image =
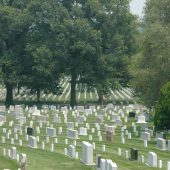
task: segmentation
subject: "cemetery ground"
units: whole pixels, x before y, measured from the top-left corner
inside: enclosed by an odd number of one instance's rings
[[[42,110],[42,115],[46,116],[45,121],[40,124],[39,116],[32,116],[32,113],[28,109],[24,109],[23,115],[26,119],[26,122],[21,127],[19,124],[20,119],[16,119],[16,114],[9,113],[9,111],[5,113],[6,117],[6,122],[0,127],[0,169],[5,169],[5,168],[13,170],[20,167],[20,163],[10,158],[7,151],[13,147],[16,147],[17,154],[25,153],[27,157],[26,166],[27,170],[67,170],[71,169],[78,170],[85,170],[96,169],[95,165],[91,166],[85,165],[80,162],[82,155],[82,142],[84,141],[88,142],[94,146],[93,155],[93,160],[95,164],[97,154],[100,154],[102,158],[110,159],[117,164],[119,170],[144,170],[159,169],[145,165],[148,161],[148,153],[152,151],[157,154],[158,160],[162,160],[162,169],[166,170],[167,161],[170,161],[170,151],[164,151],[157,148],[156,144],[155,135],[147,143],[147,147],[144,147],[144,142],[141,138],[141,125],[136,123],[138,121],[134,118],[128,118],[128,113],[124,107],[120,106],[116,106],[117,110],[112,112],[106,111],[103,115],[103,120],[100,125],[96,126],[97,117],[101,114],[101,109],[98,109],[87,116],[83,122],[79,123],[76,122],[76,117],[85,114],[82,112],[77,112],[72,110],[68,110],[68,114],[64,111],[60,111],[48,109]],[[82,135],[78,134],[78,139],[69,138],[67,131],[69,127],[68,122],[72,122],[71,125],[73,129],[79,131],[81,126],[87,128],[87,135]],[[32,148],[28,147],[29,140],[25,129],[31,125],[33,129],[33,136],[37,138],[38,136],[37,148]],[[113,138],[113,142],[106,141],[106,135],[105,130],[106,126],[112,126],[115,125],[115,132]],[[63,153],[65,152],[64,148],[69,148],[69,145],[74,145],[78,154],[76,158],[71,158]],[[118,125],[115,121],[112,120],[112,116],[113,112],[118,115],[118,110],[122,110],[123,116],[119,114],[122,124]],[[130,160],[130,149],[135,147],[138,151],[138,160]],[[52,127],[56,129],[56,137],[47,137],[46,130],[47,127]],[[54,118],[56,115],[61,118],[61,123],[54,122]],[[147,123],[149,129],[153,129],[153,124],[152,119]],[[165,139],[170,140],[170,136],[168,133]],[[124,143],[122,143],[122,133],[124,133]],[[138,136],[134,131],[134,124],[136,127],[135,131],[138,131]],[[143,163],[140,156],[144,156],[144,161]],[[44,142],[44,151],[42,148],[42,142]],[[53,150],[51,150],[51,144],[53,144]],[[5,142],[1,139],[5,137]],[[121,130],[123,126],[125,130]],[[130,132],[131,136],[127,136]],[[22,147],[20,142],[22,139]],[[5,156],[4,153],[4,148],[5,150]],[[121,156],[120,153],[120,148],[121,150]],[[66,119],[67,114],[67,121]]]

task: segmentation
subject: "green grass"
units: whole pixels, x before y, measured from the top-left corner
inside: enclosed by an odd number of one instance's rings
[[[6,169],[12,169],[10,170],[18,169],[18,163],[15,161],[1,155],[0,156],[0,168],[1,170]]]
[[[19,138],[23,139],[23,147],[18,146],[19,142],[15,140],[15,145],[17,149],[17,152],[22,153],[27,153],[27,170],[71,170],[69,169],[76,170],[86,170],[95,169],[94,167],[83,165],[80,161],[82,153],[81,149],[82,141],[88,141],[92,144],[92,141],[89,141],[89,136],[79,136],[80,139],[77,140],[76,152],[77,150],[79,154],[79,159],[72,159],[64,155],[64,148],[68,148],[69,144],[73,144],[73,139],[68,139],[68,145],[65,145],[64,142],[65,138],[67,138],[67,129],[66,124],[62,123],[53,123],[53,127],[54,126],[58,133],[58,127],[63,126],[63,133],[60,135],[57,134],[58,144],[54,144],[54,152],[50,152],[50,145],[54,140],[54,138],[50,138],[50,142],[49,144],[45,144],[45,150],[40,150],[41,142],[38,143],[38,149],[32,149],[27,146],[28,142],[25,139],[25,128],[23,128],[23,136],[19,135]],[[101,126],[101,132],[103,139],[102,143],[98,141],[97,130],[93,135],[93,141],[95,143],[96,147],[94,151],[94,162],[95,162],[97,154],[101,154],[103,158],[112,159],[118,166],[119,170],[153,170],[158,168],[151,168],[143,164],[139,161],[131,161],[125,158],[125,151],[128,150],[130,156],[130,148],[134,147],[139,150],[139,157],[144,154],[145,158],[145,162],[147,162],[147,156],[149,151],[153,151],[158,155],[158,159],[163,160],[163,170],[165,170],[166,162],[170,160],[170,152],[158,150],[156,147],[156,143],[153,138],[148,144],[148,148],[144,148],[143,142],[140,137],[136,137],[132,131],[132,127],[131,126],[132,122],[135,122],[135,119],[132,118],[126,123],[128,131],[132,133],[132,138],[130,141],[125,135],[125,144],[121,144],[121,140],[120,133],[121,135],[120,127],[116,127],[116,133],[114,136],[114,142],[110,143],[105,140],[105,136],[104,123]],[[4,157],[0,156],[0,169],[4,169],[4,165],[8,166],[10,170],[17,169],[18,164],[14,161],[10,160],[8,157]],[[41,134],[37,134],[35,130],[39,123],[34,120],[34,136],[39,136],[41,141],[45,141],[46,124],[44,123],[41,129]],[[1,127],[0,136],[6,136],[2,132],[2,128],[5,127],[9,129],[8,124],[9,120],[16,120],[14,121],[17,125],[17,120],[12,116],[7,115],[7,123]],[[96,119],[94,115],[90,115],[87,120],[91,128],[95,126],[95,119]],[[0,148],[2,154],[2,150],[5,146],[6,150],[12,147],[9,140],[6,139],[6,144],[1,144]],[[76,121],[71,115],[71,111],[68,114],[68,121]],[[51,111],[49,111],[49,121],[52,123],[53,116]],[[118,148],[122,148],[122,156],[118,156],[117,152]],[[105,123],[109,125],[113,125],[115,123],[108,121],[106,116],[105,119]],[[106,146],[106,152],[102,152],[102,146],[104,143]],[[79,130],[80,127],[85,127],[85,123],[83,124],[79,124],[79,128],[75,127],[76,130]],[[29,126],[29,122],[31,119],[27,117],[27,123],[23,126]],[[153,125],[153,123],[149,121],[148,126],[151,128]],[[62,118],[63,123],[63,113],[58,113]],[[91,130],[88,130],[88,134],[91,134]],[[170,139],[170,135],[167,135],[167,138]],[[140,128],[138,125],[137,127],[138,131]],[[27,115],[26,111],[24,115]],[[11,137],[14,137],[13,133]]]

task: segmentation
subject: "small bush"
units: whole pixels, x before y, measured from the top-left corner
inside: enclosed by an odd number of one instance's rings
[[[155,130],[166,130],[170,129],[170,82],[166,83],[161,89],[160,92],[160,96],[158,102],[155,107],[155,113],[154,120]]]

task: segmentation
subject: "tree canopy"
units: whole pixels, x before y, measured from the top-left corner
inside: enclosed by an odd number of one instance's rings
[[[170,82],[166,83],[161,89],[159,99],[157,104],[156,105],[155,110],[155,114],[154,121],[155,129],[159,131],[160,130],[166,130],[170,129],[170,122],[169,124],[170,120]]]
[[[0,75],[7,89],[6,102],[7,106],[13,104],[13,88],[18,87],[24,87],[32,90],[30,92],[36,92],[39,101],[41,92],[60,94],[60,78],[64,76],[71,76],[71,104],[73,107],[76,103],[76,83],[83,83],[90,87],[95,87],[100,97],[109,93],[109,89],[115,87],[119,84],[125,85],[129,79],[127,72],[127,60],[135,51],[135,43],[134,36],[136,31],[135,22],[135,18],[130,12],[128,0],[112,0],[108,1],[98,0],[83,0],[71,1],[49,0],[48,2],[44,0],[26,0],[22,1],[12,0],[4,0],[0,2],[0,41],[1,71]]]
[[[155,105],[159,97],[159,92],[161,88],[164,84],[170,80],[170,24],[169,20],[170,12],[170,0],[160,1],[155,0],[147,1],[145,15],[144,26],[139,40],[140,48],[139,52],[133,60],[130,67],[130,73],[133,77],[132,81],[132,85],[136,91],[142,99],[147,106],[151,107]]]

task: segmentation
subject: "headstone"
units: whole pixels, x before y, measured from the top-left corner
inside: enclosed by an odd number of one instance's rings
[[[144,163],[144,157],[145,156],[141,155],[141,162]]]
[[[106,131],[106,141],[113,142],[113,131]]]
[[[170,162],[167,162],[167,165],[166,170],[170,170]]]
[[[116,125],[118,126],[122,126],[122,120],[118,120],[120,119],[116,120]]]
[[[84,112],[84,106],[77,106],[77,111],[80,112]]]
[[[50,137],[56,137],[56,129],[54,128],[47,127],[46,130],[46,135]]]
[[[70,129],[74,129],[74,122],[67,122],[67,128]]]
[[[53,122],[57,123],[61,123],[61,117],[57,116],[54,116],[53,121]]]
[[[129,154],[127,150],[126,149],[125,154],[126,159],[130,158],[129,157]]]
[[[131,148],[131,158],[129,159],[134,160],[138,160],[138,150],[135,148]]]
[[[64,148],[64,155],[67,155],[67,148]]]
[[[51,152],[54,152],[54,145],[55,144],[51,143]]]
[[[86,109],[84,110],[85,112],[86,117],[87,116],[92,114],[92,109]]]
[[[115,120],[120,120],[120,116],[117,114],[112,114],[112,121],[115,122],[117,121]]]
[[[81,135],[86,136],[87,134],[87,128],[81,127],[80,126],[79,135]]]
[[[30,136],[29,137],[29,142],[28,146],[32,148],[37,148],[37,141],[36,137]]]
[[[168,151],[170,151],[170,140],[168,140]]]
[[[129,118],[130,118],[134,117],[133,118],[137,115],[136,114],[135,112],[129,112]]]
[[[50,140],[48,136],[46,136],[46,143],[49,143],[49,139]]]
[[[106,165],[106,160],[105,159],[101,159],[100,162],[100,170],[107,170],[105,169]]]
[[[143,115],[139,116],[138,115],[138,119],[137,123],[146,123],[145,118],[145,116],[141,116]]]
[[[105,152],[106,150],[106,146],[104,145],[102,145],[102,151]]]
[[[43,141],[41,144],[41,149],[44,150],[45,148],[45,143]]]
[[[144,140],[150,141],[151,140],[150,135],[150,133],[146,132],[141,132],[141,139]]]
[[[114,135],[115,131],[115,126],[110,126],[106,125],[105,127],[105,131],[112,131]]]
[[[102,136],[98,136],[100,143],[102,140]]]
[[[161,150],[166,150],[166,140],[161,138],[157,138],[157,148]]]
[[[78,139],[78,131],[76,130],[68,129],[67,133],[68,131],[68,137],[74,139]]]
[[[147,148],[147,142],[148,144],[147,140],[144,140],[144,147]]]
[[[26,154],[21,154],[21,159],[20,166],[21,170],[26,170]]]
[[[151,129],[145,128],[145,132],[150,133],[150,136],[153,137],[153,130]]]
[[[159,138],[166,139],[166,134],[163,132],[157,132],[156,135],[156,139]]]
[[[152,152],[149,152],[148,155],[148,165],[151,167],[157,167],[157,157],[156,153]]]
[[[109,164],[109,170],[118,170],[117,164],[116,163],[111,161]]]
[[[148,127],[147,123],[140,123],[141,127],[141,130],[144,131],[145,131],[146,127],[147,129]]]
[[[62,127],[59,127],[58,129],[58,133],[59,135],[62,134]]]
[[[118,156],[121,156],[121,148],[118,148]]]
[[[162,160],[159,160],[158,163],[158,168],[161,169],[162,169]]]
[[[131,139],[131,133],[128,133],[128,139]]]
[[[80,115],[76,117],[76,122],[80,124],[83,124],[84,122],[84,116],[80,116]]]
[[[33,128],[29,127],[27,129],[27,135],[33,136]]]
[[[98,154],[96,157],[96,164],[97,168],[100,168],[101,155]]]
[[[96,123],[101,124],[103,123],[103,116],[98,115],[96,118]]]
[[[82,144],[82,158],[81,162],[87,165],[94,165],[93,160],[93,145],[90,144],[90,143],[83,141]]]
[[[69,145],[69,147],[67,151],[68,156],[72,158],[76,158],[76,150],[75,146],[71,145]]]
[[[11,159],[15,159],[16,161],[17,157],[17,152],[15,147],[12,147],[11,150]]]

